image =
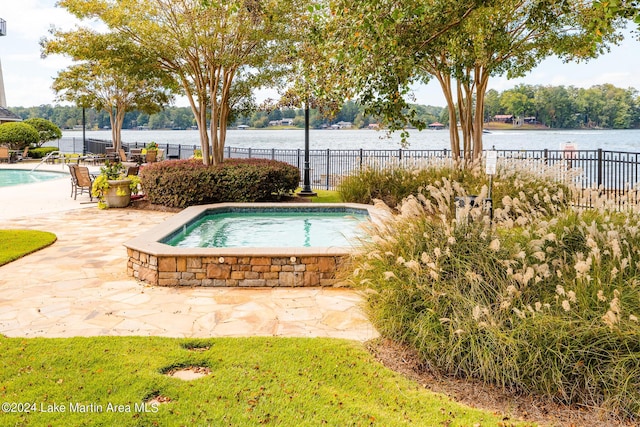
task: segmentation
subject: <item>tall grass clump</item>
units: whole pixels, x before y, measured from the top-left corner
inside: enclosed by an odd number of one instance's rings
[[[496,177],[496,189],[503,188],[502,201],[491,223],[481,204],[456,220],[451,213],[451,200],[463,192],[460,183],[445,181],[425,187],[418,195],[406,198],[397,208],[398,214],[372,229],[370,238],[355,257],[350,279],[355,285],[368,289],[368,306],[371,319],[383,335],[415,347],[427,365],[445,374],[477,379],[512,390],[548,396],[561,403],[603,408],[625,419],[640,420],[640,214],[633,212],[618,213],[601,210],[576,212],[567,207],[568,186],[550,184],[545,175],[524,172],[502,182]]]
[[[464,168],[446,159],[433,158],[408,164],[391,162],[383,167],[370,166],[362,168],[341,181],[338,190],[344,201],[367,204],[379,199],[392,208],[409,196],[430,197],[432,202],[441,202],[435,198],[447,198],[451,207],[455,197],[464,197],[470,195],[480,195],[484,189],[484,197],[488,196],[489,179],[480,166]],[[513,215],[523,216],[525,209],[536,215],[551,214],[568,206],[573,188],[572,182],[573,176],[577,171],[569,172],[558,167],[546,166],[537,161],[501,159],[491,190],[491,196],[494,208],[505,209]]]

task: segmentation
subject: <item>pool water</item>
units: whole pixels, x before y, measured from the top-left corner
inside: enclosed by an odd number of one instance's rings
[[[69,175],[63,173],[53,172],[37,171],[31,172],[27,170],[18,170],[0,169],[0,187],[12,186],[17,185],[33,183],[62,178]]]
[[[293,211],[289,209],[268,211],[240,211],[206,214],[185,227],[162,242],[177,247],[212,247],[216,248],[231,247],[330,247],[334,246],[349,247],[357,243],[362,234],[362,229],[357,225],[370,217],[365,211],[343,211],[319,210]]]

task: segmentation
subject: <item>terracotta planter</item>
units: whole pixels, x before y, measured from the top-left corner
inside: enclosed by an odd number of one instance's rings
[[[146,154],[146,161],[147,163],[151,163],[156,161],[157,154],[157,150],[148,150]]]
[[[130,188],[131,180],[127,179],[121,180],[108,180],[109,188],[106,190],[104,200],[108,208],[119,208],[128,206],[130,204],[131,196],[131,190]]]

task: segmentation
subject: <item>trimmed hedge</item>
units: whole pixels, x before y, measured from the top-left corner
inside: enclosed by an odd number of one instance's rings
[[[250,202],[274,200],[285,194],[292,193],[299,185],[300,176],[298,168],[283,162],[264,159],[228,159],[223,164],[214,166],[204,166],[201,160],[190,159],[159,162],[144,167],[140,172],[141,186],[148,200],[154,204],[181,208],[195,205],[224,202]]]
[[[36,148],[30,148],[29,153],[28,151],[28,156],[33,159],[38,159],[43,158],[49,153],[54,151],[58,151],[58,147],[40,147]]]

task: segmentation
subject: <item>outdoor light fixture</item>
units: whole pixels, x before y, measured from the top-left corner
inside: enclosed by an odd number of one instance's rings
[[[310,125],[309,120],[309,104],[308,100],[305,104],[305,145],[304,158],[303,189],[297,194],[301,195],[299,196],[310,197],[318,195],[311,189],[310,180],[310,159],[309,136],[309,129]]]

